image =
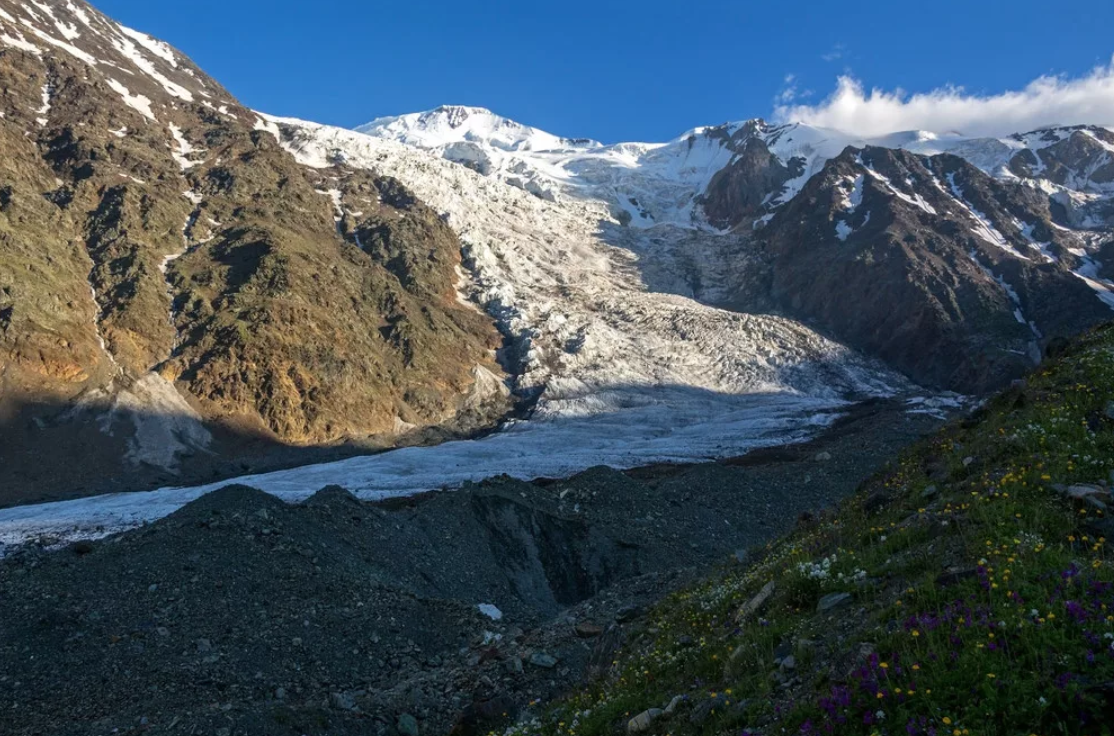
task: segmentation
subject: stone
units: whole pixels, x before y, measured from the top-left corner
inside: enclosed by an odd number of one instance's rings
[[[831,453],[825,451],[819,453],[814,456],[814,460],[817,462],[827,462],[832,460],[832,456]]]
[[[355,697],[350,693],[334,692],[330,694],[330,703],[332,707],[338,710],[346,711],[350,712],[356,710],[356,706]]]
[[[736,616],[736,622],[741,623],[760,612],[765,607],[776,591],[776,583],[770,580],[757,594],[741,607]]]
[[[1114,420],[1114,401],[1110,401],[1106,406],[1104,411],[1105,415],[1108,419]]]
[[[723,713],[729,706],[729,700],[721,693],[697,703],[689,719],[691,724],[698,726],[703,725],[710,717],[716,713]]]
[[[1062,495],[1074,500],[1086,502],[1103,509],[1106,508],[1106,501],[1110,501],[1110,492],[1102,486],[1090,484],[1074,484],[1061,491]],[[1062,486],[1057,488],[1058,491]]]
[[[408,713],[404,713],[398,717],[396,727],[401,736],[419,736],[419,726],[416,718]]]
[[[616,615],[615,620],[620,623],[627,623],[636,619],[642,614],[642,609],[637,606],[626,606],[618,611]]]
[[[936,582],[937,586],[944,587],[952,586],[977,575],[977,568],[964,568],[960,569],[950,569],[936,578]]]
[[[493,732],[499,733],[503,731],[495,726],[517,717],[519,709],[514,699],[508,695],[500,693],[490,698],[477,699],[463,709],[457,718],[451,733],[461,736],[484,736]]]
[[[577,624],[574,630],[577,637],[586,639],[600,637],[604,632],[603,627],[587,622],[582,622]]]
[[[681,695],[677,695],[672,698],[670,702],[664,710],[664,715],[673,715],[686,700],[685,696]]]
[[[203,638],[199,639],[195,642],[196,649],[198,653],[209,653],[212,649],[211,640]]]
[[[817,606],[817,611],[822,613],[833,610],[849,603],[853,599],[850,593],[832,593],[821,598]]]
[[[880,491],[873,493],[864,500],[862,507],[864,512],[868,514],[874,514],[880,511],[892,503],[892,497],[887,493]]]
[[[923,499],[927,500],[931,500],[938,496],[939,492],[936,485],[930,485],[925,488],[921,495]]]
[[[535,666],[547,669],[552,669],[557,665],[558,659],[552,655],[544,652],[535,652],[530,656],[529,663]]]
[[[819,648],[821,643],[819,641],[810,639],[801,639],[797,641],[797,647],[799,651],[809,653],[814,652]]]
[[[660,709],[654,708],[641,712],[630,720],[627,725],[627,732],[631,734],[640,733],[649,730],[654,721],[662,715],[664,711]]]
[[[71,545],[71,551],[78,556],[82,556],[90,554],[94,551],[94,547],[91,541],[85,540],[80,540]]]
[[[1093,484],[1074,484],[1070,486],[1059,484],[1053,484],[1052,489],[1065,498],[1071,500],[1086,504],[1100,511],[1107,511],[1111,497],[1111,493],[1106,487]]]
[[[739,661],[747,652],[749,648],[747,644],[741,644],[735,648],[733,652],[729,655],[727,662],[724,669],[724,678],[729,679],[739,674],[737,671],[739,666]]]
[[[795,657],[792,655],[786,657],[781,661],[780,666],[781,670],[790,671],[795,670],[797,665]]]
[[[603,636],[598,638],[595,642],[584,669],[585,679],[590,681],[601,677],[611,670],[615,656],[624,642],[624,635],[622,627],[617,624],[611,624]]]
[[[975,457],[968,457],[964,458],[962,462],[964,467],[970,467],[975,461]]]
[[[275,690],[274,696],[276,700],[285,700],[287,693],[284,687],[280,687]]]

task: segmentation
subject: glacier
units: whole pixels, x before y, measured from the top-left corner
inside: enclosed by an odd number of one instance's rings
[[[486,438],[411,448],[243,478],[195,488],[168,488],[0,510],[0,544],[10,545],[31,539],[63,540],[99,536],[158,519],[201,495],[233,482],[246,483],[294,502],[329,484],[342,485],[367,500],[416,493],[508,473],[524,479],[566,476],[602,463],[622,469],[659,462],[699,462],[740,455],[751,449],[806,439],[833,421],[852,401],[908,393],[914,389],[901,376],[792,320],[772,316],[741,314],[705,305],[683,294],[651,288],[644,274],[650,264],[658,273],[654,285],[684,281],[670,270],[684,267],[676,258],[693,234],[691,226],[671,224],[623,231],[635,239],[616,245],[617,215],[605,192],[550,199],[405,143],[313,123],[261,116],[255,127],[270,132],[305,165],[325,169],[338,159],[399,179],[448,220],[464,242],[466,270],[459,285],[461,299],[491,314],[513,345],[517,363],[507,366],[516,393],[535,398],[529,419],[513,421]]]

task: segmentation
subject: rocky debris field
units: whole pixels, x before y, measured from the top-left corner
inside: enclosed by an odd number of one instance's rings
[[[13,735],[143,733],[192,734],[341,734],[486,733],[610,667],[614,653],[647,606],[691,579],[689,569],[765,542],[793,525],[800,514],[833,505],[899,449],[939,422],[881,402],[860,408],[812,443],[751,454],[737,461],[691,466],[654,467],[623,473],[599,467],[567,480],[526,483],[502,477],[461,490],[378,503],[360,502],[339,487],[326,488],[296,507],[244,486],[228,486],[143,529],[54,551],[26,548],[0,562],[0,732]]]

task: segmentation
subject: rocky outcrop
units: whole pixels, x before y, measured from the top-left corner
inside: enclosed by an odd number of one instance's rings
[[[747,123],[732,133],[725,129],[706,130],[705,135],[714,136],[719,130],[725,144],[734,154],[729,164],[714,175],[707,188],[698,201],[710,224],[723,229],[735,228],[747,224],[772,211],[771,202],[784,191],[786,183],[804,173],[802,160],[794,159],[784,162],[770,150],[766,137],[768,128],[762,120],[755,120]]]
[[[745,222],[753,221],[766,212],[772,193],[779,193],[786,183],[802,173],[798,161],[790,161],[788,166],[771,152],[763,140],[756,137],[748,137],[741,143],[739,152],[728,166],[718,172],[712,179],[701,201],[710,223],[721,228],[734,228]]]

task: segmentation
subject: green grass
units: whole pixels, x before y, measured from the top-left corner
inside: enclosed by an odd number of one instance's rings
[[[649,734],[946,734],[959,736],[997,734],[1112,734],[1114,727],[1114,567],[1105,535],[1110,527],[1101,510],[1058,493],[1055,486],[1110,483],[1114,462],[1114,328],[1103,328],[1080,339],[1068,353],[990,403],[976,415],[915,446],[833,512],[762,550],[757,562],[723,568],[701,584],[662,601],[619,656],[609,676],[558,703],[540,705],[532,719],[507,733],[583,736],[624,733],[628,720],[649,708],[663,708],[678,694],[685,699],[675,714],[657,718]],[[776,593],[760,613],[737,621],[740,608],[771,580]],[[850,593],[852,602],[826,614],[816,611],[821,596]],[[797,666],[777,678],[778,662],[791,653]]]

